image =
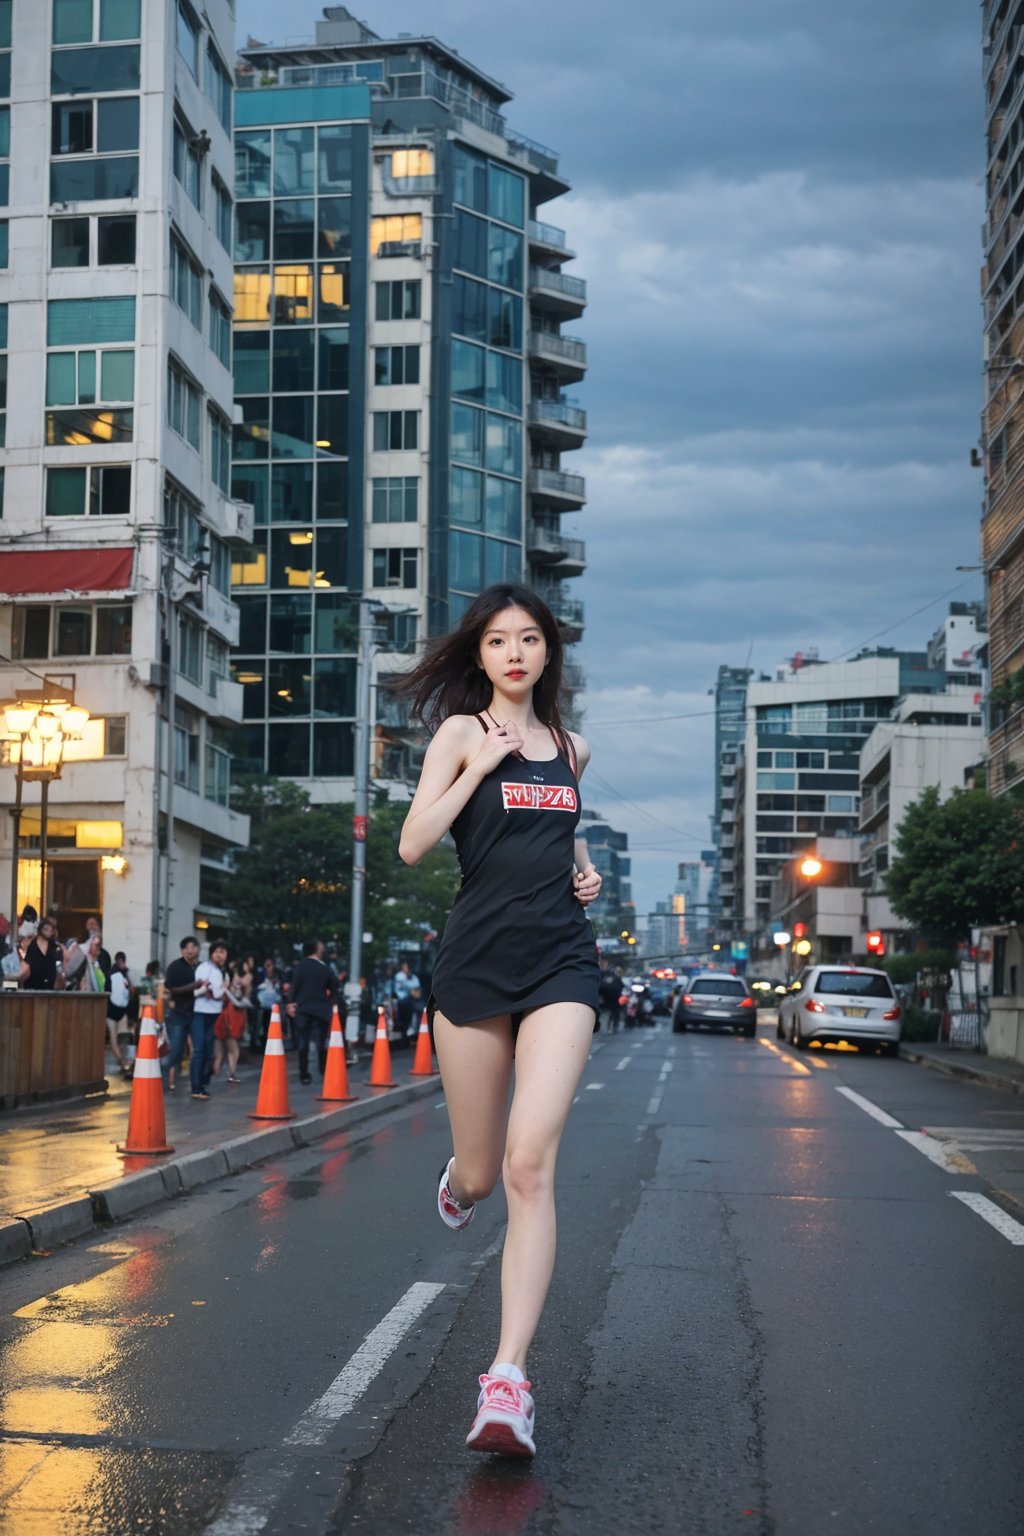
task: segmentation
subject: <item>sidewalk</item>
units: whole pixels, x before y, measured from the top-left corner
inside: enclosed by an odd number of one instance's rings
[[[1000,1058],[993,1058],[967,1047],[952,1047],[946,1043],[916,1042],[900,1042],[900,1058],[955,1076],[971,1079],[984,1086],[1024,1095],[1024,1064]]]
[[[371,1053],[365,1049],[359,1066],[349,1069],[349,1090],[356,1102],[344,1104],[318,1103],[319,1079],[304,1087],[298,1081],[294,1055],[288,1057],[289,1103],[296,1118],[285,1122],[259,1122],[249,1117],[256,1103],[262,1059],[257,1056],[240,1066],[237,1086],[214,1079],[208,1103],[191,1100],[186,1069],[175,1093],[164,1092],[168,1144],[175,1150],[160,1157],[121,1156],[116,1149],[127,1129],[131,1084],[111,1073],[106,1097],[17,1109],[0,1117],[0,1265],[93,1231],[95,1224],[120,1218],[276,1155],[303,1146],[421,1096],[441,1093],[440,1077],[410,1077],[414,1050],[392,1048],[392,1089],[368,1088]]]

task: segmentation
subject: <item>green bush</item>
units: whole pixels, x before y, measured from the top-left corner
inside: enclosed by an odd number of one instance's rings
[[[903,1005],[901,1021],[901,1037],[906,1042],[936,1042],[941,1036],[942,1014],[936,1010],[922,1008],[915,1004],[911,1003]]]

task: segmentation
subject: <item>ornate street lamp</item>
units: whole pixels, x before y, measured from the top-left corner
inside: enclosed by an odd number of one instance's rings
[[[4,735],[17,741],[17,763],[15,803],[12,813],[13,825],[11,906],[12,924],[16,924],[19,912],[18,887],[20,836],[24,783],[37,780],[41,783],[40,861],[40,915],[46,910],[46,878],[48,799],[49,784],[61,775],[65,742],[81,738],[90,719],[89,711],[73,703],[73,695],[58,685],[47,685],[38,691],[17,689],[17,700],[2,706]]]

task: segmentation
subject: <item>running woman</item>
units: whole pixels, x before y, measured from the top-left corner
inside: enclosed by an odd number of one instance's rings
[[[474,1449],[533,1457],[534,1403],[526,1373],[527,1356],[550,1285],[556,1246],[554,1180],[559,1141],[590,1049],[598,1003],[598,967],[594,932],[583,910],[600,895],[601,881],[575,831],[580,818],[578,780],[591,756],[585,739],[565,729],[558,711],[563,649],[555,618],[538,596],[519,584],[498,584],[476,597],[453,634],[433,643],[403,684],[416,712],[435,731],[400,839],[401,858],[414,866],[452,830],[463,878],[443,935],[433,976],[434,1037],[455,1148],[440,1175],[437,1210],[448,1227],[462,1230],[502,1177],[509,1211],[501,1274],[501,1329],[493,1360],[479,1381],[478,1411],[465,1443]],[[514,1064],[515,1090],[507,1109]]]

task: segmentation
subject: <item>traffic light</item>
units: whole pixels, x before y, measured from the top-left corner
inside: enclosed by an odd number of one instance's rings
[[[869,931],[866,936],[867,949],[870,954],[879,958],[885,955],[885,945],[882,933],[878,931]]]
[[[802,922],[795,922],[792,926],[792,934],[793,938],[798,940],[806,937],[806,925]]]

